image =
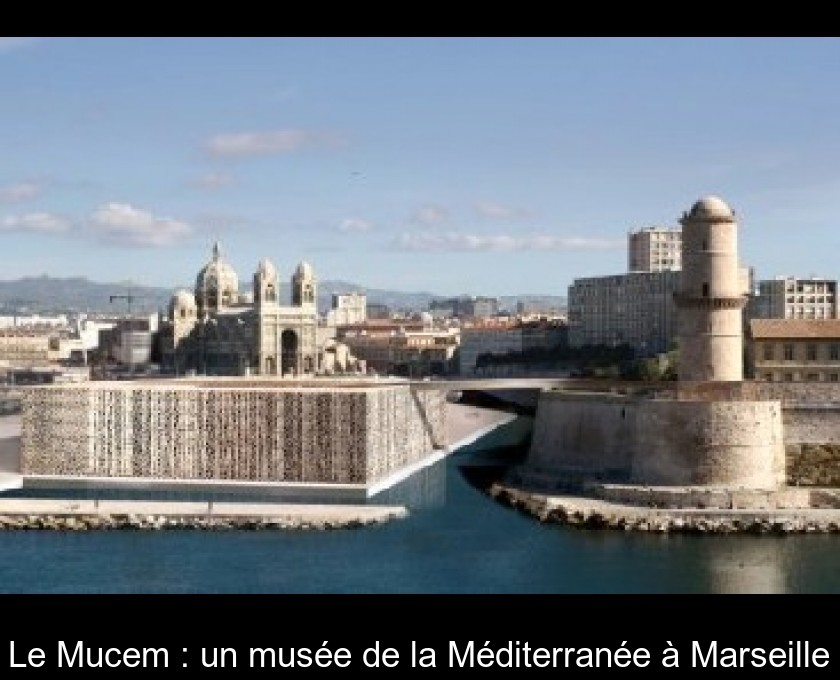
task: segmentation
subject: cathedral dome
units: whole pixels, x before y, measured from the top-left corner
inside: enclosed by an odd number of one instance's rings
[[[171,306],[179,308],[196,308],[196,303],[195,298],[192,292],[183,289],[176,292],[171,299]]]
[[[195,311],[197,306],[195,298],[192,292],[185,290],[178,290],[172,297],[170,303],[170,316],[173,317],[178,316],[180,311],[184,310],[189,311]]]
[[[196,293],[199,297],[206,293],[214,293],[227,298],[234,298],[238,292],[238,277],[231,265],[223,259],[220,246],[218,242],[214,245],[212,259],[200,270],[196,280]]]
[[[732,210],[726,202],[716,196],[711,195],[700,199],[692,207],[689,214],[689,218],[710,219],[730,219],[734,218],[734,214]]]

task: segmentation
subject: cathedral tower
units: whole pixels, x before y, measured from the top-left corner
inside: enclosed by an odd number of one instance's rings
[[[316,307],[316,281],[313,270],[310,264],[304,261],[298,265],[292,279],[292,304],[296,306]]]
[[[259,264],[253,280],[253,288],[254,302],[257,305],[272,304],[277,304],[279,295],[277,270],[271,261],[267,259],[262,259]]]

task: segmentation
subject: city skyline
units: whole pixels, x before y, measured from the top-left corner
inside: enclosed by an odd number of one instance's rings
[[[14,105],[0,108],[0,239],[5,254],[2,280],[45,274],[173,287],[184,284],[218,239],[236,271],[250,271],[264,254],[275,260],[284,278],[301,258],[311,262],[320,276],[370,287],[451,295],[564,294],[575,278],[625,272],[628,231],[648,226],[675,227],[681,214],[700,196],[718,194],[733,207],[741,225],[741,258],[763,279],[781,275],[837,277],[829,234],[840,212],[835,157],[840,135],[834,127],[840,96],[825,84],[840,53],[840,39],[825,38],[0,38],[0,84]]]

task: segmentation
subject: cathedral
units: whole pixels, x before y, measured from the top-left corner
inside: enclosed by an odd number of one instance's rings
[[[169,320],[162,330],[162,354],[164,369],[177,374],[311,376],[319,372],[318,315],[316,305],[316,281],[312,267],[306,262],[299,263],[291,279],[291,305],[280,304],[280,287],[278,273],[273,263],[267,259],[260,261],[254,275],[252,293],[240,293],[238,275],[223,256],[220,245],[215,243],[210,261],[197,274],[194,292],[179,290],[172,298],[169,309]]]

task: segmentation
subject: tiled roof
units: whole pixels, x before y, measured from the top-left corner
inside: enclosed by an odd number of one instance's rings
[[[840,319],[752,319],[750,323],[750,336],[754,339],[840,339]]]

